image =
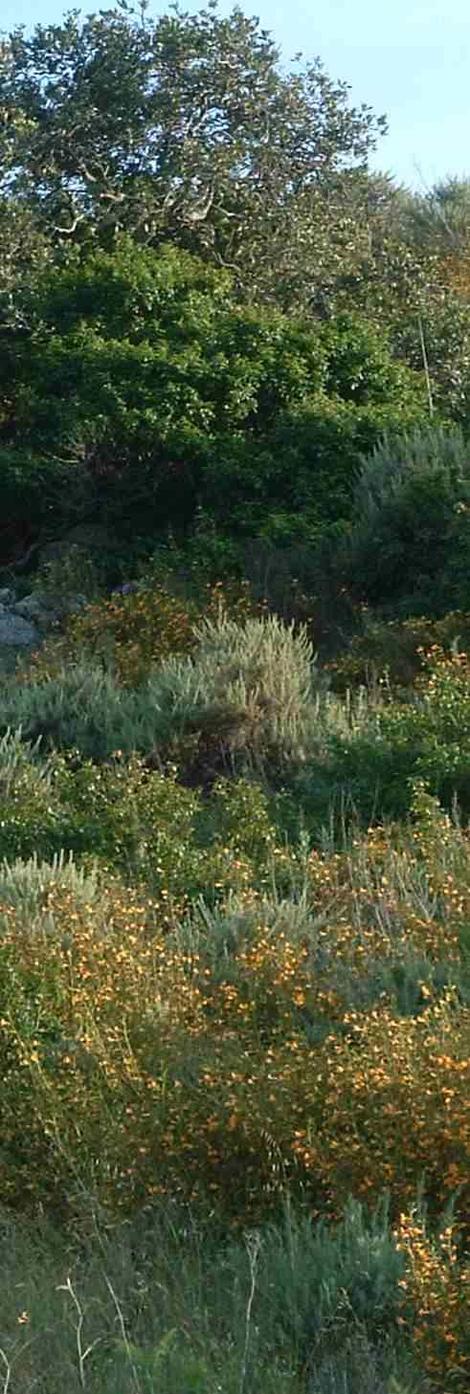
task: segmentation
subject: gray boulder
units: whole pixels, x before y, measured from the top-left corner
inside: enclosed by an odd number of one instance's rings
[[[32,593],[21,600],[17,601],[14,607],[14,613],[27,620],[40,625],[50,624],[53,617],[51,610],[51,606],[41,597]]]
[[[47,630],[57,621],[75,613],[85,606],[87,602],[86,597],[80,594],[59,595],[42,593],[38,591],[27,596],[15,604],[14,613],[35,624],[42,630]]]
[[[21,616],[4,608],[0,613],[0,647],[5,646],[17,648],[27,648],[36,646],[39,641],[39,632],[36,626]]]
[[[16,597],[14,592],[11,588],[5,587],[0,589],[0,607],[8,607],[14,605]]]

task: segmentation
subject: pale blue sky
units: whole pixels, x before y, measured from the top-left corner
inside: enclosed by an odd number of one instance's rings
[[[470,8],[467,0],[353,0],[273,0],[242,0],[242,8],[249,14],[257,14],[276,39],[286,61],[300,49],[306,58],[321,57],[330,76],[350,82],[354,101],[369,103],[378,114],[387,114],[390,134],[382,141],[374,163],[408,184],[423,190],[447,175],[470,175]],[[0,28],[8,30],[17,24],[56,22],[71,5],[59,0],[0,0]],[[112,0],[88,0],[84,13],[111,7]],[[167,7],[163,0],[151,0],[151,13],[162,13]],[[183,1],[181,8],[193,11],[203,7],[194,0]],[[233,6],[223,0],[220,7],[224,13]]]

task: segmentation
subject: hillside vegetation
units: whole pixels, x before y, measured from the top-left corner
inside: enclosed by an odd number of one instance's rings
[[[423,198],[370,171],[367,160],[385,125],[328,76],[319,60],[285,69],[268,35],[242,13],[149,16],[122,7],[7,36],[0,49],[0,1147],[0,1389],[6,1394],[454,1394],[470,1380],[470,196],[467,181],[445,181]]]

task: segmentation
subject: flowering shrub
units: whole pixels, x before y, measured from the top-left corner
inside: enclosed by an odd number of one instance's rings
[[[365,612],[363,632],[354,636],[348,648],[338,657],[326,665],[336,691],[344,693],[347,689],[379,681],[389,689],[408,688],[426,667],[430,650],[450,654],[456,646],[461,653],[470,650],[470,614],[456,611],[439,620],[426,617],[403,620],[377,620]]]
[[[468,1191],[470,1012],[462,997],[466,971],[460,948],[460,931],[465,929],[468,889],[457,899],[450,866],[469,857],[465,836],[445,824],[436,868],[436,824],[429,808],[410,850],[373,834],[347,857],[313,858],[302,900],[275,901],[256,888],[252,870],[238,858],[241,875],[236,896],[212,911],[202,902],[182,921],[161,890],[155,896],[125,889],[108,871],[105,885],[75,885],[59,866],[32,901],[29,884],[16,874],[14,896],[1,886],[0,1011],[4,1131],[1,1189],[13,1205],[74,1203],[78,1185],[94,1191],[107,1206],[130,1211],[154,1195],[178,1196],[204,1207],[210,1202],[237,1224],[255,1221],[277,1204],[287,1182],[317,1213],[339,1215],[351,1192],[370,1203],[388,1186],[395,1215],[412,1206],[424,1174],[431,1212],[437,1214],[458,1186],[461,1206]],[[411,960],[418,990],[411,1011],[400,1000],[400,968]],[[383,955],[388,973],[385,984],[368,960]],[[238,875],[227,855],[233,887]]]
[[[83,611],[69,618],[63,635],[48,641],[36,656],[31,669],[31,677],[56,673],[65,662],[81,662],[85,658],[112,667],[119,681],[130,686],[138,685],[148,674],[150,668],[171,653],[189,652],[193,644],[192,631],[197,612],[190,603],[177,598],[161,585],[154,584],[116,593],[87,606]]]
[[[0,741],[0,859],[50,858],[71,852],[84,863],[99,863],[102,875],[108,871],[123,874],[129,884],[139,884],[181,911],[203,892],[208,902],[249,885],[260,887],[270,885],[272,858],[281,856],[264,791],[246,781],[220,782],[209,799],[202,801],[198,793],[177,783],[173,772],[150,770],[138,757],[97,764],[55,754],[41,763],[37,751],[13,734]]]
[[[448,809],[456,802],[463,817],[468,818],[470,810],[470,662],[466,653],[448,655],[436,645],[427,653],[424,671],[417,677],[413,690],[394,701],[369,699],[363,702],[362,719],[327,733],[323,752],[319,760],[312,762],[310,780],[313,791],[322,775],[330,801],[333,791],[340,791],[364,821],[381,818],[406,816],[409,812],[413,779],[422,779]]]
[[[432,1381],[433,1387],[459,1389],[467,1388],[470,1368],[470,1263],[467,1257],[459,1257],[459,1228],[450,1221],[445,1222],[437,1237],[430,1236],[420,1216],[412,1212],[401,1215],[396,1234],[398,1249],[406,1256],[406,1269],[400,1284],[404,1295],[404,1305],[415,1349],[421,1365]]]

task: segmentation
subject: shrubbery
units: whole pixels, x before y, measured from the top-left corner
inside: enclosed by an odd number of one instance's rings
[[[63,623],[60,632],[53,635],[23,668],[24,679],[55,676],[66,666],[80,664],[85,660],[112,672],[118,682],[128,687],[134,687],[146,679],[163,658],[193,651],[197,644],[195,627],[204,617],[215,620],[225,617],[242,621],[255,616],[256,609],[247,587],[239,583],[211,585],[203,575],[196,586],[196,575],[191,576],[191,596],[171,585],[171,572],[165,584],[154,576],[152,566],[148,563],[145,577],[138,581],[124,583],[114,589],[111,596],[94,596],[91,603]],[[56,567],[48,566],[45,578],[51,591],[57,595],[56,573],[64,569],[62,557]],[[85,565],[85,558],[79,554],[75,565]],[[44,575],[40,576],[41,593],[44,588]]]
[[[286,73],[268,35],[242,13],[135,17],[124,3],[118,10],[6,37],[1,44],[0,312],[0,784],[0,1385],[12,1394],[221,1394],[458,1394],[470,1378],[470,934],[470,726],[468,181],[451,181],[423,200],[367,169],[365,161],[382,126],[316,63]],[[41,649],[15,657],[15,618],[36,614]]]
[[[192,627],[187,611],[168,599],[158,601],[155,610],[163,615],[162,630],[149,626],[145,595],[129,612],[144,612],[143,643],[124,649],[124,676],[131,661],[148,673],[147,681],[131,689],[117,682],[122,661],[117,636],[117,676],[112,665],[67,664],[56,671],[54,661],[43,657],[28,683],[5,682],[0,692],[0,728],[20,728],[28,740],[42,739],[44,747],[77,748],[83,755],[103,759],[120,752],[152,755],[160,763],[172,758],[190,774],[196,762],[200,784],[228,771],[302,763],[313,717],[314,659],[312,646],[305,632],[284,627],[275,617],[248,618],[242,624],[223,616]],[[172,638],[168,612],[174,624],[176,653],[149,668],[146,637],[154,632],[153,648],[164,652]],[[93,638],[93,612],[77,625]],[[178,656],[178,648],[192,648],[191,654]],[[103,629],[98,629],[98,642],[104,647]],[[121,605],[119,617],[121,623],[124,609]]]
[[[427,669],[430,651],[450,655],[457,652],[468,652],[470,645],[470,614],[459,611],[451,612],[441,619],[419,617],[401,621],[381,619],[366,611],[361,617],[361,628],[353,637],[348,647],[326,665],[335,691],[344,694],[361,686],[377,690],[379,686],[390,692],[403,695],[419,674]]]
[[[98,765],[77,760],[76,754],[62,758],[54,754],[48,763],[41,763],[36,752],[14,735],[3,739],[0,748],[0,859],[5,859],[2,894],[19,879],[24,864],[26,881],[35,884],[35,858],[48,858],[38,876],[39,886],[47,879],[49,863],[59,858],[59,866],[73,879],[80,876],[79,868],[60,859],[73,854],[87,870],[100,866],[102,875],[120,874],[133,884],[143,884],[169,910],[182,909],[200,894],[217,901],[223,894],[251,885],[259,889],[271,882],[277,857],[282,859],[282,849],[266,796],[258,786],[243,780],[217,783],[210,800],[202,801],[199,792],[182,787],[172,774],[163,775],[136,758]]]
[[[461,434],[432,428],[394,442],[386,440],[378,445],[364,465],[355,489],[351,528],[347,542],[344,565],[347,581],[358,599],[392,613],[442,615],[451,610],[468,608],[468,576],[470,549],[470,457],[467,443]]]
[[[185,653],[194,647],[193,630],[198,611],[194,603],[175,596],[164,585],[142,585],[126,590],[125,586],[110,597],[97,599],[82,612],[70,618],[63,633],[50,639],[35,656],[33,663],[29,665],[29,675],[34,678],[60,673],[64,666],[88,661],[113,673],[119,682],[127,686],[137,686],[158,662],[170,654]]]
[[[304,783],[308,802],[308,785],[310,781],[314,808],[315,792],[319,780],[338,796],[339,792],[356,814],[366,820],[406,815],[410,808],[413,780],[422,779],[449,810],[456,803],[461,816],[467,821],[470,813],[469,771],[470,767],[470,732],[469,713],[470,689],[467,654],[447,655],[436,647],[430,654],[412,692],[393,702],[383,698],[366,700],[358,709],[360,716],[350,727],[328,735],[320,761],[314,764]]]
[[[262,824],[254,846],[250,802],[239,867],[251,872],[239,881],[238,899],[213,910],[195,907],[184,925],[176,922],[175,857],[183,886],[195,875],[184,851],[185,834],[178,849],[164,835],[161,823],[155,849],[159,857],[160,892],[150,899],[108,877],[100,884],[59,863],[54,872],[38,864],[13,868],[2,878],[3,1192],[21,1209],[27,1197],[71,1204],[77,1183],[96,1190],[101,1202],[129,1210],[153,1193],[181,1196],[202,1204],[210,1198],[237,1222],[257,1220],[274,1206],[287,1183],[310,1203],[337,1215],[350,1193],[376,1199],[387,1185],[395,1212],[413,1204],[422,1176],[432,1207],[442,1207],[452,1190],[466,1187],[468,1008],[465,928],[470,881],[467,838],[425,804],[420,811],[414,845],[380,835],[357,844],[352,860],[349,855],[315,855],[284,870],[282,849],[273,845],[273,834]],[[247,859],[247,841],[275,880],[277,859],[295,894],[304,885],[299,902],[268,898]]]
[[[362,453],[372,448],[385,429],[396,433],[425,419],[425,399],[421,379],[393,357],[381,335],[355,315],[344,314],[333,326],[283,315],[277,310],[240,306],[228,276],[171,247],[143,249],[121,236],[113,253],[99,250],[69,257],[66,265],[53,265],[32,283],[25,311],[31,331],[17,342],[11,363],[8,428],[4,432],[6,494],[1,508],[20,529],[35,510],[28,511],[31,470],[40,478],[47,460],[47,477],[41,484],[37,523],[46,532],[87,517],[104,520],[123,538],[164,536],[169,527],[182,538],[192,531],[201,507],[220,529],[235,537],[268,533],[281,512],[295,537],[302,516],[303,535],[309,537],[322,521],[349,513],[353,477]]]
[[[377,829],[340,852],[283,848],[255,785],[227,782],[215,788],[210,805],[199,808],[195,796],[154,775],[143,782],[138,766],[111,770],[61,765],[56,756],[43,774],[90,841],[83,869],[65,859],[13,862],[0,873],[0,1015],[2,1064],[2,1195],[19,1214],[45,1207],[51,1215],[78,1222],[84,1201],[130,1215],[146,1204],[189,1203],[202,1216],[213,1211],[237,1228],[275,1216],[287,1187],[310,1218],[289,1217],[287,1231],[261,1228],[256,1273],[257,1329],[292,1361],[292,1376],[335,1381],[340,1363],[353,1391],[364,1388],[359,1359],[367,1359],[372,1388],[386,1390],[391,1359],[402,1376],[412,1355],[439,1387],[449,1378],[464,1384],[468,1367],[468,1273],[458,1228],[446,1219],[436,1237],[434,1223],[457,1189],[459,1214],[465,1220],[468,1179],[468,920],[470,889],[468,838],[418,786],[414,794],[414,828]],[[11,795],[24,767],[35,769],[38,753],[12,737],[2,743],[2,769]],[[352,1193],[373,1208],[387,1186],[393,1235],[384,1213],[369,1221],[353,1206],[343,1228],[331,1230]],[[211,907],[206,894],[218,859],[227,858]],[[428,1228],[413,1207],[419,1191],[429,1207]],[[341,1323],[352,1306],[356,1324],[354,1342]],[[136,854],[141,885],[126,889],[121,877],[132,878]],[[262,1370],[264,1357],[257,1337],[250,1356]],[[312,1231],[311,1212],[330,1221]],[[331,1330],[335,1330],[336,1357],[331,1365]],[[168,1353],[168,1388],[176,1375]]]

